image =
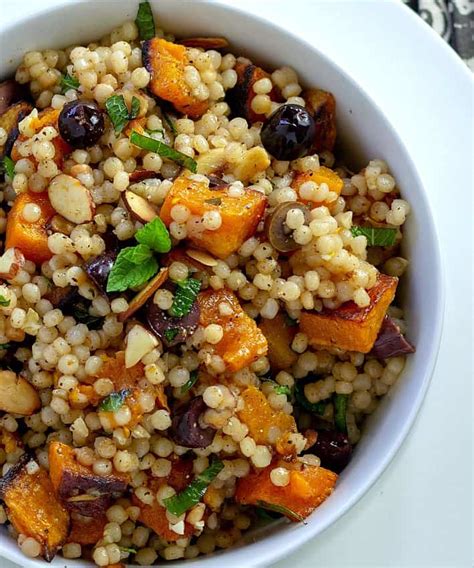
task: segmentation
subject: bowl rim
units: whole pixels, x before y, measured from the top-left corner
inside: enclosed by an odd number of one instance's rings
[[[389,450],[369,471],[365,481],[354,491],[342,506],[326,515],[325,521],[317,527],[303,526],[303,530],[293,531],[291,540],[287,541],[284,548],[268,546],[271,540],[275,540],[282,535],[277,534],[269,535],[256,542],[245,543],[239,546],[183,562],[179,561],[172,563],[177,567],[188,566],[213,568],[218,566],[220,560],[231,552],[233,557],[232,565],[243,565],[247,568],[262,568],[285,558],[306,542],[322,533],[348,512],[373,486],[394,459],[415,423],[429,387],[438,357],[442,335],[446,301],[446,278],[439,241],[432,210],[422,179],[408,149],[387,115],[367,91],[338,63],[314,44],[307,40],[298,36],[296,30],[290,30],[260,15],[252,13],[245,8],[229,3],[225,0],[193,0],[193,4],[204,4],[230,16],[234,14],[255,21],[259,25],[283,34],[292,42],[296,42],[333,69],[357,90],[383,119],[388,133],[398,144],[416,182],[418,193],[418,202],[424,210],[429,234],[432,241],[434,255],[432,259],[433,273],[436,277],[434,284],[434,296],[438,306],[431,331],[431,339],[429,353],[423,371],[423,380],[399,430],[394,437]],[[38,7],[16,19],[13,19],[0,29],[0,37],[6,32],[31,20],[63,10],[66,6],[92,4],[95,0],[56,0],[53,6]],[[17,547],[5,548],[3,544],[4,536],[0,534],[0,556],[27,568],[32,568],[47,565],[44,560],[25,557]],[[425,26],[422,20],[415,20],[416,15],[410,15],[420,28]],[[447,47],[432,29],[428,29],[445,48]],[[408,14],[411,10],[402,3],[396,3]],[[451,59],[458,59],[453,51]],[[151,0],[152,5],[158,0]]]

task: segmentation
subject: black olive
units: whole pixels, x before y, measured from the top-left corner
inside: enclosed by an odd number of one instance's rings
[[[321,465],[326,468],[338,473],[344,469],[350,461],[352,453],[352,447],[346,435],[343,432],[319,430],[316,443],[311,448],[311,452],[318,456],[321,461]]]
[[[177,408],[174,413],[170,434],[172,439],[178,444],[185,447],[194,448],[205,448],[211,444],[216,431],[211,428],[202,428],[199,423],[199,418],[205,411],[207,407],[200,395],[187,403]]]
[[[108,278],[118,254],[118,251],[113,249],[107,251],[96,257],[88,261],[84,266],[85,270],[89,277],[96,286],[102,295],[107,296],[107,284]]]
[[[284,104],[277,109],[264,123],[261,130],[261,141],[266,150],[277,160],[288,161],[296,159],[306,155],[312,146],[316,132],[316,126],[313,118],[305,108],[299,105],[293,104]]]
[[[159,337],[166,347],[172,347],[183,342],[195,332],[199,324],[200,312],[199,306],[197,301],[194,302],[189,313],[182,317],[175,317],[171,316],[165,311],[160,309],[151,299],[147,303],[145,308],[147,321],[149,326],[154,333]]]
[[[308,223],[311,219],[309,209],[301,203],[297,202],[285,202],[278,205],[272,213],[267,218],[265,222],[265,233],[269,241],[274,248],[281,252],[289,252],[295,250],[301,247],[294,239],[292,235],[293,231],[288,228],[286,224],[286,217],[288,212],[293,209],[300,209],[303,213],[305,217],[305,222]]]
[[[105,126],[103,114],[95,103],[79,101],[72,101],[64,106],[59,116],[58,123],[59,131],[61,136],[68,144],[74,148],[86,148],[96,144],[103,133]]]

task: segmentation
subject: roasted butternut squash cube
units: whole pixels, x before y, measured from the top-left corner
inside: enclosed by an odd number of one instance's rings
[[[291,348],[292,341],[296,332],[296,328],[288,326],[283,315],[279,313],[272,319],[264,319],[260,322],[259,327],[268,341],[268,356],[272,369],[277,370],[287,369],[295,363],[298,357],[296,353]]]
[[[255,112],[252,108],[252,102],[256,94],[253,88],[254,83],[263,78],[270,78],[269,74],[261,68],[251,63],[238,61],[234,68],[237,74],[237,83],[233,88],[227,91],[226,98],[234,116],[244,118],[251,124],[257,122],[266,120],[266,116]],[[272,101],[281,101],[281,95],[277,88],[274,86],[269,95]]]
[[[200,312],[200,325],[204,327],[215,322],[223,327],[223,339],[213,346],[215,354],[220,356],[224,361],[226,368],[229,372],[235,372],[249,365],[260,357],[267,354],[267,340],[256,324],[243,310],[235,294],[228,289],[214,290],[209,289],[199,294],[198,301]],[[219,305],[224,302],[232,308],[232,314],[223,316],[219,309]]]
[[[208,107],[207,101],[200,101],[193,94],[185,79],[184,71],[189,62],[186,47],[160,38],[153,38],[142,43],[142,50],[144,65],[151,75],[149,87],[153,94],[172,103],[176,110],[194,119],[198,118],[204,114]]]
[[[49,446],[50,478],[55,491],[64,504],[65,508],[72,512],[87,516],[98,516],[106,510],[113,498],[120,496],[127,488],[128,477],[117,472],[108,475],[102,476],[93,473],[91,469],[81,464],[76,460],[73,449],[69,446],[60,442],[52,441]]]
[[[304,465],[296,461],[291,462],[283,461],[279,463],[274,463],[267,467],[238,480],[236,492],[236,501],[242,504],[260,506],[264,507],[267,505],[284,514],[292,521],[302,520],[307,517],[332,493],[338,476],[333,472],[324,468],[310,465]],[[290,470],[290,483],[284,487],[275,486],[272,482],[270,476],[271,470],[280,465]]]
[[[39,193],[25,192],[17,196],[9,213],[7,219],[5,248],[16,248],[20,250],[27,259],[39,264],[49,259],[53,256],[48,247],[48,237],[46,225],[56,213],[49,201],[47,192]],[[24,220],[22,216],[23,208],[28,204],[34,204],[38,206],[41,212],[40,218],[36,221],[31,223]]]
[[[323,205],[329,206],[337,200],[343,188],[343,181],[336,172],[322,165],[317,171],[311,171],[299,173],[296,175],[291,185],[299,194],[299,201],[311,205],[311,207],[315,207]],[[303,197],[300,193],[301,186],[305,183],[310,181],[315,182],[318,186],[323,183],[327,184],[329,191],[329,195],[323,199],[308,199]]]
[[[310,344],[315,347],[336,348],[364,353],[368,353],[372,349],[389,306],[394,298],[399,279],[379,273],[376,284],[368,292],[370,299],[370,305],[365,308],[360,308],[353,302],[348,302],[333,310],[324,310],[320,313],[312,312],[302,312],[300,318],[300,330],[307,335]]]
[[[247,189],[243,195],[239,197],[230,196],[228,187],[211,189],[203,182],[193,180],[186,176],[182,176],[176,179],[167,195],[160,212],[160,217],[168,227],[172,221],[171,210],[175,205],[183,205],[190,209],[191,215],[201,218],[205,212],[216,211],[220,213],[222,221],[221,226],[215,230],[203,230],[201,223],[188,227],[188,238],[197,247],[205,250],[217,257],[223,259],[236,252],[245,240],[255,233],[259,222],[263,216],[266,204],[266,197],[258,191]]]
[[[337,135],[336,124],[336,102],[332,93],[319,89],[309,89],[303,93],[303,97],[306,103],[306,108],[312,115],[315,121],[316,127],[316,133],[312,150],[317,153],[327,150],[333,151]]]
[[[146,505],[133,494],[132,503],[140,508],[140,513],[138,520],[146,526],[152,529],[155,533],[168,542],[174,542],[181,538],[190,537],[194,532],[194,527],[185,521],[184,530],[184,534],[179,534],[170,528],[170,522],[167,517],[166,513],[166,509],[155,500],[152,505]]]
[[[68,512],[55,496],[52,483],[46,471],[42,468],[32,459],[28,455],[24,454],[17,463],[0,480],[0,497],[6,505],[8,519],[17,531],[17,532],[33,538],[41,544],[42,554],[47,561],[51,561],[60,547],[66,542],[70,520]]]
[[[94,377],[92,378],[94,382],[100,378],[109,378],[114,384],[114,390],[117,391],[124,389],[131,389],[136,386],[139,381],[145,377],[144,364],[140,362],[130,368],[126,368],[125,363],[125,351],[118,351],[114,357],[107,355],[102,355],[103,364]]]
[[[257,444],[272,445],[277,444],[279,440],[297,431],[295,420],[293,416],[281,411],[274,410],[270,405],[265,395],[256,387],[250,386],[241,393],[241,397],[244,403],[243,407],[238,413],[239,418],[249,429],[250,436],[255,440]]]
[[[108,522],[106,515],[103,513],[92,517],[88,517],[77,514],[73,514],[71,517],[71,529],[68,538],[68,542],[77,543],[84,546],[93,545],[103,538],[103,533],[105,526]]]

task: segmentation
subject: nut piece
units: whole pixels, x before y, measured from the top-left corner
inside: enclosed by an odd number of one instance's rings
[[[135,325],[128,334],[127,339],[127,345],[125,351],[125,364],[126,368],[134,367],[142,358],[144,356],[153,350],[158,344],[158,339],[141,325]]]
[[[95,208],[90,191],[85,187],[76,179],[70,176],[64,174],[60,174],[53,179],[50,184],[48,190],[48,194],[51,204],[56,211],[66,219],[76,224],[80,224],[91,221],[95,212]]]
[[[187,249],[186,254],[187,256],[205,266],[212,267],[217,266],[218,262],[213,256],[204,251],[192,249]]]
[[[263,147],[258,146],[245,151],[243,158],[236,167],[233,172],[236,178],[241,181],[246,182],[267,169],[270,165],[271,161],[266,151]]]
[[[15,277],[23,266],[25,262],[25,257],[19,249],[15,248],[8,248],[0,258],[0,277],[7,280]]]
[[[215,174],[222,171],[226,164],[226,160],[224,150],[223,148],[215,148],[199,156],[196,161],[197,163],[197,173],[204,175]]]
[[[162,268],[154,278],[148,282],[148,283],[131,301],[127,310],[118,314],[117,321],[123,322],[136,312],[139,308],[143,306],[146,302],[164,283],[168,277],[168,268]]]
[[[123,202],[133,218],[143,223],[147,223],[158,217],[158,211],[149,201],[129,190],[126,190],[122,196]]]
[[[11,371],[0,371],[0,410],[7,412],[26,416],[32,414],[40,408],[41,404],[39,396],[37,392],[34,388],[27,380],[22,377],[17,375]]]

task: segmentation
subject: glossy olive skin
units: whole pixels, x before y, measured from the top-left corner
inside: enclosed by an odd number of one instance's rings
[[[118,250],[109,250],[88,261],[84,266],[84,268],[90,279],[96,286],[101,294],[108,297],[107,288],[107,281],[118,254]]]
[[[195,300],[189,313],[182,317],[174,317],[169,315],[166,310],[161,310],[151,299],[145,306],[146,319],[150,328],[168,348],[182,343],[195,332],[198,326],[200,315],[199,305]],[[171,331],[171,335],[167,334]]]
[[[293,104],[284,104],[277,109],[266,121],[263,125],[261,131],[261,141],[265,149],[275,158],[282,161],[290,161],[304,156],[309,152],[313,144],[316,133],[316,126],[313,118],[305,108],[299,105]]]
[[[58,126],[61,137],[73,148],[82,149],[89,147],[97,143],[104,132],[105,126],[103,113],[95,103],[79,101],[71,101],[64,106],[58,118]]]
[[[176,443],[185,447],[194,448],[205,448],[211,444],[216,431],[211,428],[202,428],[199,423],[199,417],[205,412],[207,406],[200,395],[181,406],[175,409],[170,432],[172,438]]]
[[[319,430],[316,443],[311,448],[311,452],[318,456],[321,461],[321,465],[326,468],[337,473],[341,472],[347,465],[351,459],[352,451],[352,447],[345,433],[334,431]]]

